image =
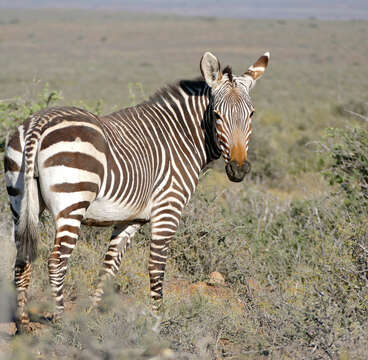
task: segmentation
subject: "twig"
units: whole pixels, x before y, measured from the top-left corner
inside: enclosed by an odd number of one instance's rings
[[[367,121],[368,123],[368,117],[366,117],[360,114],[350,110],[343,110],[346,112],[352,115],[354,115],[361,119],[362,120]]]
[[[9,98],[5,99],[0,99],[0,103],[5,103],[6,102],[13,101],[16,99],[14,98]]]

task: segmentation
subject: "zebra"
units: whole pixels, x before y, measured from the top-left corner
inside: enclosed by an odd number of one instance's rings
[[[100,117],[90,112],[74,107],[56,107],[43,110],[29,117],[15,132],[7,142],[4,161],[5,177],[13,220],[13,230],[17,253],[14,268],[14,281],[17,292],[16,324],[19,331],[28,331],[30,324],[26,310],[27,294],[33,262],[37,255],[37,244],[40,236],[38,226],[40,214],[47,208],[54,220],[56,230],[53,250],[48,258],[49,279],[55,303],[55,319],[61,318],[64,308],[63,286],[69,258],[80,234],[81,224],[100,226],[114,226],[95,292],[92,298],[94,306],[101,300],[106,279],[115,277],[123,257],[134,235],[143,224],[150,222],[151,234],[149,264],[150,292],[152,309],[158,313],[162,304],[164,274],[169,245],[178,227],[182,211],[196,188],[201,171],[213,160],[223,157],[228,178],[234,182],[240,182],[251,169],[247,154],[254,106],[249,94],[256,81],[265,72],[270,55],[268,51],[240,76],[235,76],[229,66],[222,70],[218,58],[209,52],[205,52],[200,61],[201,78],[179,81],[160,90],[143,103]]]

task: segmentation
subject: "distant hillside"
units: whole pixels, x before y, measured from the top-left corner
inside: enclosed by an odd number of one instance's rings
[[[171,13],[185,15],[193,15],[223,17],[248,18],[308,18],[312,17],[320,19],[338,19],[342,20],[355,19],[368,19],[368,2],[365,0],[352,0],[348,1],[336,0],[310,0],[306,1],[282,0],[278,1],[270,0],[260,0],[256,1],[246,0],[228,0],[225,7],[223,1],[211,0],[200,0],[196,1],[184,0],[143,0],[139,1],[129,0],[108,0],[104,1],[98,0],[62,0],[58,1],[44,0],[0,0],[0,8],[63,8],[67,7],[95,9],[118,9],[139,12]]]

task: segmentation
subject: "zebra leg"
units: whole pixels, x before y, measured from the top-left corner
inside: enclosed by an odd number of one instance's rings
[[[21,211],[21,206],[24,190],[24,172],[23,155],[24,147],[23,126],[20,126],[11,138],[6,140],[4,161],[5,179],[10,202],[10,208],[13,219],[13,236],[17,252],[14,268],[14,283],[16,290],[16,296],[17,298],[15,314],[15,321],[18,333],[29,329],[29,318],[26,312],[27,298],[27,291],[30,281],[32,267],[28,260],[21,256],[22,248],[21,239],[15,236]]]
[[[32,267],[29,261],[25,261],[17,257],[15,264],[14,277],[14,281],[17,293],[17,308],[15,316],[15,320],[17,331],[20,332],[28,331],[30,321],[28,316],[26,312],[27,298],[27,291],[29,286],[31,274]]]
[[[167,208],[162,208],[158,210],[154,210],[151,219],[151,235],[150,252],[149,265],[150,287],[150,292],[152,304],[152,310],[155,312],[159,312],[162,304],[163,290],[163,283],[169,244],[177,229],[179,222],[179,218],[180,216],[177,211],[169,210],[171,204],[168,204]],[[179,210],[181,214],[181,209]]]
[[[28,315],[26,311],[26,307],[28,299],[27,296],[27,291],[29,286],[31,275],[32,267],[31,263],[23,258],[20,254],[19,248],[22,246],[18,243],[19,239],[16,239],[15,243],[17,252],[14,269],[14,283],[16,290],[16,299],[17,305],[15,315],[15,320],[17,332],[26,332],[29,330],[30,320]],[[13,216],[13,233],[15,233],[15,229],[19,220],[20,204],[20,199],[18,202],[15,197],[11,199],[10,204],[10,208],[12,212]]]
[[[31,277],[32,267],[31,263],[21,255],[19,255],[23,253],[18,249],[22,246],[17,242],[21,239],[16,239],[15,243],[17,250],[17,254],[15,262],[14,271],[14,282],[16,290],[17,306],[15,316],[15,320],[17,332],[23,332],[31,330],[30,325],[30,320],[27,314],[26,309],[28,299],[27,296],[27,292],[30,282]],[[19,217],[17,212],[15,209],[17,204],[12,204],[10,205],[13,215],[13,225],[14,233]],[[42,212],[44,207],[40,203],[40,215]]]
[[[119,226],[115,226],[112,234],[107,252],[106,252],[102,270],[100,271],[98,284],[92,300],[93,306],[96,306],[100,301],[103,295],[104,291],[103,289],[105,281],[109,278],[114,278],[119,268],[121,263],[122,257],[131,244],[131,240],[137,231],[142,225],[141,221],[140,223],[132,223],[124,224]]]
[[[54,315],[54,319],[59,320],[64,310],[64,302],[63,289],[64,281],[67,269],[67,261],[71,254],[79,237],[81,221],[85,213],[87,205],[75,210],[72,215],[69,211],[67,214],[60,213],[56,220],[56,236],[53,250],[50,255],[48,260],[49,278],[52,291],[56,304],[56,311]],[[79,214],[74,214],[76,210]]]

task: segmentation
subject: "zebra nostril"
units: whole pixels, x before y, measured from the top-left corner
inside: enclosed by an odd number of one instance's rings
[[[244,174],[248,174],[249,173],[251,169],[251,165],[250,162],[246,161],[245,160],[242,166],[242,169],[244,173]]]
[[[228,176],[231,181],[238,182],[242,181],[245,175],[250,172],[251,166],[249,162],[248,161],[244,161],[242,165],[239,165],[237,161],[231,160],[233,161],[228,162],[226,166],[226,172]]]
[[[232,181],[238,182],[242,180],[244,176],[244,175],[241,174],[241,168],[235,160],[228,162],[226,166],[226,172],[228,176],[228,178]]]

